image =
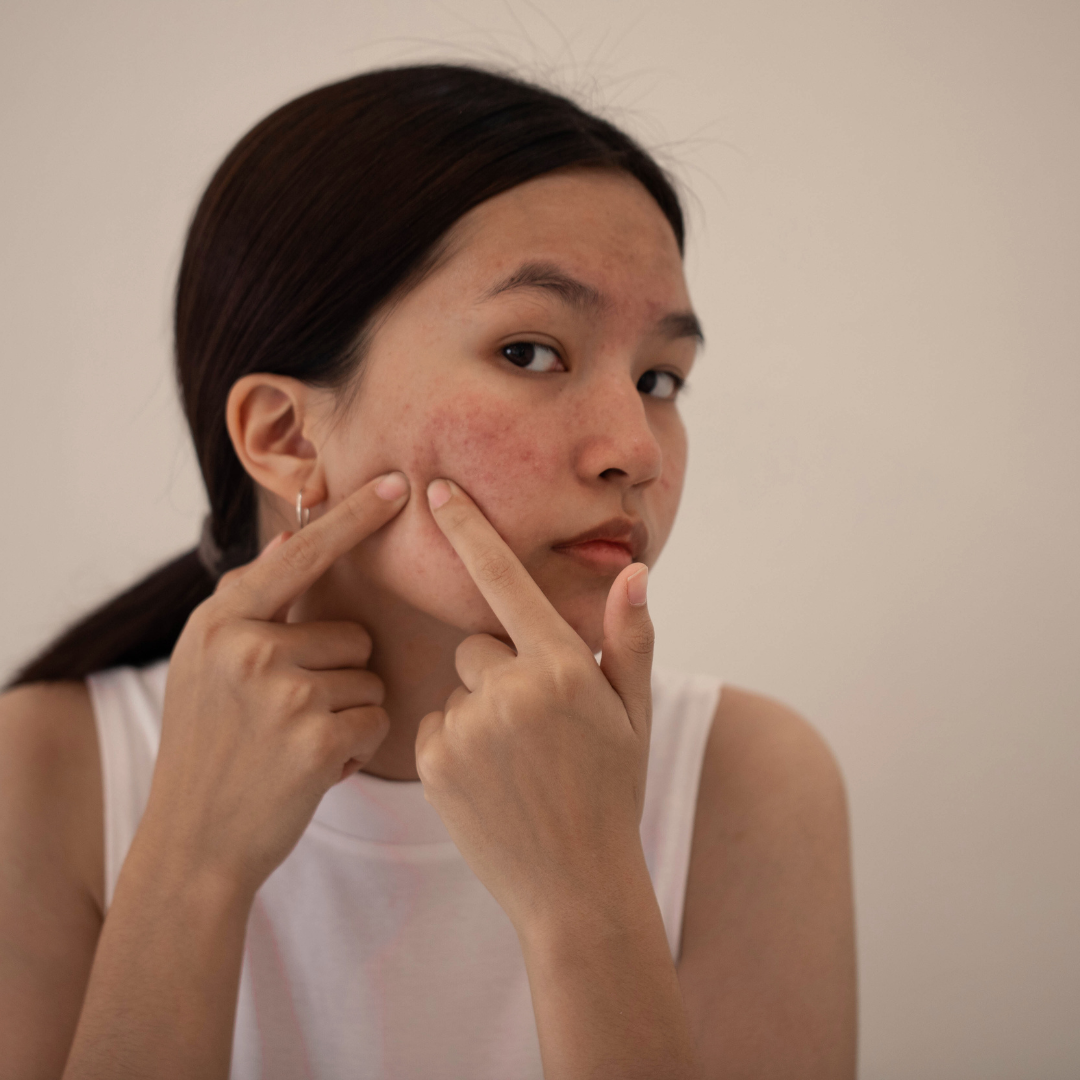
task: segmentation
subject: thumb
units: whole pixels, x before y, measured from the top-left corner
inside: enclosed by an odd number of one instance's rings
[[[651,673],[654,638],[654,630],[646,604],[648,569],[644,564],[636,563],[622,570],[609,591],[604,616],[601,670],[622,700],[632,725],[637,732],[647,734],[651,720]]]

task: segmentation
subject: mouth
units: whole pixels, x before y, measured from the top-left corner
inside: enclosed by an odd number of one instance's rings
[[[593,569],[606,574],[616,574],[630,564],[640,560],[648,545],[648,533],[644,523],[627,518],[614,518],[576,536],[552,545],[553,550],[568,556]]]

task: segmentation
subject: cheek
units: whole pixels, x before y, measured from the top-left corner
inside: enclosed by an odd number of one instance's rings
[[[464,488],[527,567],[536,542],[547,540],[545,526],[559,481],[566,483],[565,447],[550,424],[545,424],[532,413],[496,397],[484,398],[474,393],[443,399],[420,414],[414,411],[398,442],[397,460],[387,466],[405,469],[414,493],[403,513],[366,546],[363,555],[367,574],[414,607],[468,632],[499,632],[500,627],[451,546],[436,525],[426,504],[426,485],[435,478],[450,478]],[[387,451],[395,441],[389,431]]]
[[[484,400],[471,393],[441,403],[421,422],[414,437],[412,471],[424,484],[437,477],[450,478],[466,490],[497,529],[511,544],[528,534],[527,524],[546,494],[566,474],[565,449],[550,426],[532,412],[496,396]]]

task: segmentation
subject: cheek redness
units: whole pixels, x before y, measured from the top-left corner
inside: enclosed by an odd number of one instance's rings
[[[417,472],[426,479],[445,476],[461,484],[498,526],[500,519],[509,523],[526,507],[533,505],[558,472],[559,451],[552,441],[552,434],[533,418],[508,410],[502,401],[480,402],[458,398],[447,403],[428,417],[417,437]]]

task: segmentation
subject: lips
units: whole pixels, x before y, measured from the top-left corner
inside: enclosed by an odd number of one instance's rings
[[[569,551],[576,549],[581,553],[602,551],[604,545],[609,545],[608,550],[621,549],[628,555],[631,562],[640,561],[648,545],[648,530],[641,521],[628,518],[613,518],[566,540],[559,541],[551,546],[556,550]]]

